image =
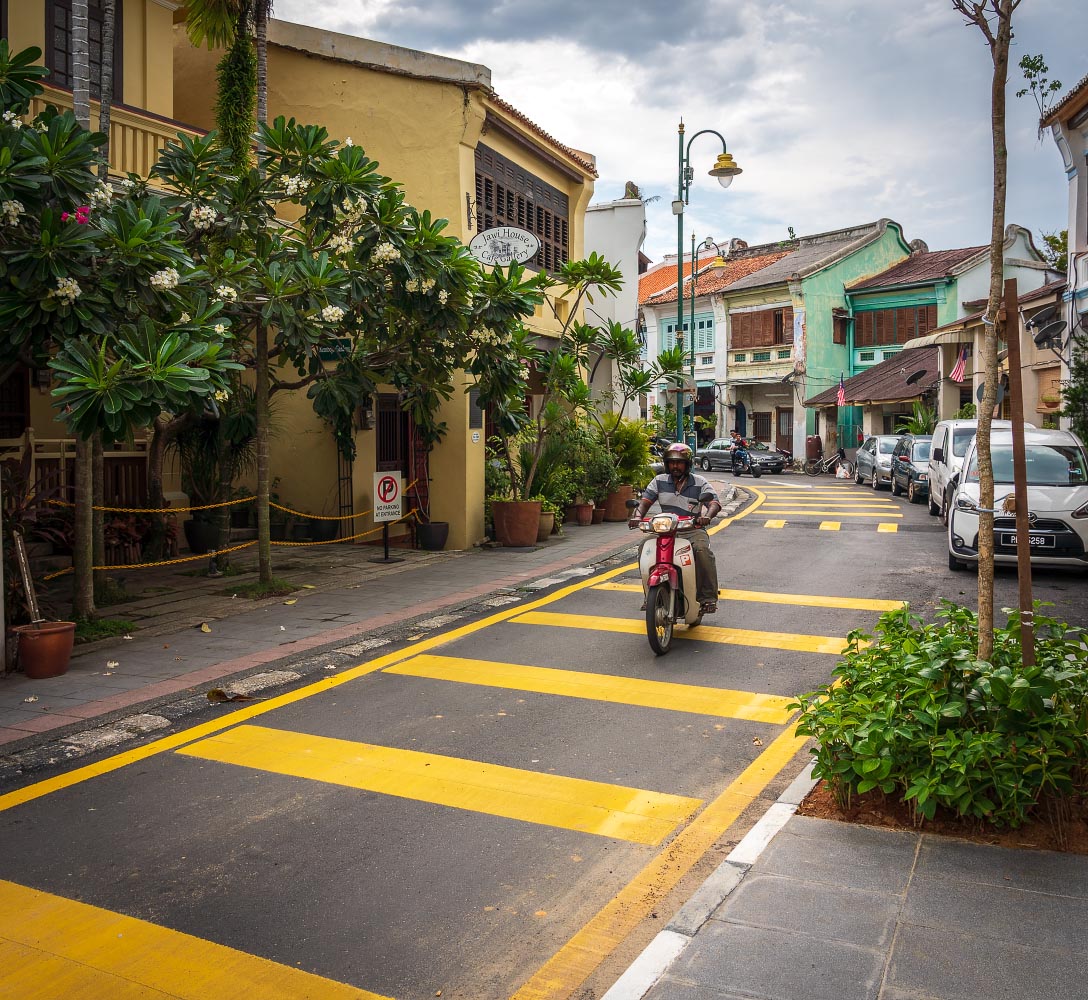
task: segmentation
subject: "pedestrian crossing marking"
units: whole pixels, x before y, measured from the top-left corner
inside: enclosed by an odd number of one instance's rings
[[[250,725],[244,725],[178,750],[179,754],[404,798],[648,845],[657,845],[703,804],[698,799],[483,762]]]
[[[783,528],[787,524],[785,520],[772,519],[766,521],[764,525],[765,528],[778,529]]]
[[[792,515],[818,517],[832,516],[836,517],[869,518],[881,517],[902,518],[902,514],[883,509],[878,509],[862,512],[846,510],[827,510],[797,509],[795,505],[791,505],[791,509],[767,509],[765,504],[759,509],[780,515]],[[831,505],[820,505],[825,507]]]
[[[269,1000],[387,1000],[380,995],[139,919],[13,883],[0,880],[0,995],[27,1000],[70,1000],[74,998],[108,998],[112,1000],[147,1000],[170,997],[179,1000],[221,1000],[245,996]]]
[[[898,524],[892,523],[882,523],[877,525],[877,529],[878,533],[897,533],[898,529]]]
[[[794,713],[787,708],[796,698],[741,691],[509,663],[425,654],[387,668],[385,673],[481,685],[637,706],[784,725]]]
[[[761,505],[761,509],[772,509],[780,507],[797,507],[801,508],[834,506],[846,509],[861,509],[898,510],[898,505],[894,503],[885,501],[840,501],[827,498],[817,498],[810,501],[807,497],[802,499],[784,498],[780,500],[770,500]]]
[[[676,638],[689,639],[725,644],[808,652],[817,652],[839,655],[847,648],[847,640],[841,637],[758,631],[700,625],[676,633]],[[510,619],[513,624],[530,624],[637,635],[645,635],[646,624],[640,620],[543,612],[530,612]]]
[[[905,602],[879,599],[817,595],[809,595],[729,589],[719,589],[719,599],[723,600],[855,610],[876,611],[880,612],[903,609]],[[641,585],[608,582],[596,585],[592,589],[634,593],[643,591]]]
[[[837,521],[822,521],[819,526],[819,530],[838,531],[841,529],[841,523]]]

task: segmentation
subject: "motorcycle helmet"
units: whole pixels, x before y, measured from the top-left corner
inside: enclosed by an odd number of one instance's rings
[[[691,448],[687,445],[681,442],[677,442],[670,445],[665,451],[663,457],[664,467],[668,470],[669,463],[675,461],[682,461],[685,466],[685,474],[691,471],[693,464],[693,454]]]

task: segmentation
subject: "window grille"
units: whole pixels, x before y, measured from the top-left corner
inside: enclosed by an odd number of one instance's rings
[[[475,150],[475,170],[476,200],[479,212],[477,225],[480,231],[503,226],[522,228],[532,232],[541,242],[540,252],[527,263],[528,267],[550,271],[557,269],[569,260],[569,199],[563,192],[527,172],[512,161],[481,143]]]
[[[68,88],[73,87],[72,42],[72,0],[46,0],[46,65],[50,70],[49,83]],[[102,42],[104,17],[99,0],[88,0],[88,39],[91,95],[95,100],[100,97],[102,66]],[[114,99],[119,103],[123,92],[121,84],[122,62],[122,2],[115,5],[113,80]]]
[[[734,355],[734,361],[738,363],[746,362],[747,358],[746,353],[738,353]]]
[[[752,357],[752,362],[766,362],[771,360],[771,351],[759,351],[757,352],[753,352]]]
[[[875,351],[860,351],[859,354],[859,361],[865,362],[868,361],[875,361]]]
[[[778,350],[777,355],[778,359],[789,359],[791,355],[791,351],[788,349],[784,350]]]

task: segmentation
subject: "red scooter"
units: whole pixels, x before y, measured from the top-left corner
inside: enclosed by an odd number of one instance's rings
[[[703,616],[696,595],[695,555],[689,540],[682,537],[683,533],[697,528],[694,516],[659,512],[642,517],[639,527],[641,531],[654,535],[654,544],[644,545],[640,558],[640,572],[645,596],[647,638],[655,654],[663,655],[670,650],[675,624],[682,623],[693,629],[700,624]],[[638,500],[628,500],[627,507],[633,510],[638,509]]]

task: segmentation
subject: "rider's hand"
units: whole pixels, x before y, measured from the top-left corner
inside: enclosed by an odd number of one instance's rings
[[[697,526],[704,527],[710,524],[712,519],[711,517],[704,515],[700,515],[695,519],[695,523]]]
[[[628,520],[628,525],[629,529],[633,530],[639,527],[641,522],[641,518],[637,515],[632,515]]]

